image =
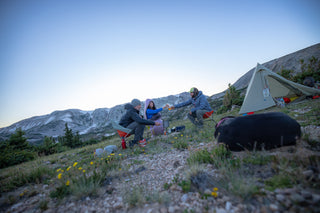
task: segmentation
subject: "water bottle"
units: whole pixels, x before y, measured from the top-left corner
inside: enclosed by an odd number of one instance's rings
[[[126,143],[123,137],[122,138],[122,149],[126,149],[127,147],[126,148]]]

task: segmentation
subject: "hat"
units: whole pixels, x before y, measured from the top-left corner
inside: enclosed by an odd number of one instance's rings
[[[190,93],[194,93],[196,88],[194,87],[192,87],[189,92]]]
[[[141,101],[137,99],[133,99],[131,102],[132,106],[135,107],[139,105],[141,105]]]

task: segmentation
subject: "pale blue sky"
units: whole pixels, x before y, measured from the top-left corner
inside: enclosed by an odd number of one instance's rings
[[[227,89],[228,83],[233,83],[258,63],[263,63],[310,46],[320,42],[320,0],[254,0],[250,1],[182,0],[151,0],[145,1],[119,0],[0,0],[0,128],[33,116],[48,114],[54,111],[75,108],[83,110],[92,110],[130,102],[134,97],[143,101],[147,98],[155,98],[178,94],[196,86],[207,95],[212,95]]]

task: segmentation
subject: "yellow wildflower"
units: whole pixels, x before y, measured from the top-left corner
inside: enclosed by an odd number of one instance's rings
[[[183,134],[181,134],[181,137],[183,137]]]
[[[24,192],[20,193],[20,197],[21,197],[25,194],[23,193]]]
[[[103,160],[103,158],[100,159]]]
[[[113,156],[116,154],[112,153],[109,155]]]
[[[65,170],[61,170],[62,174],[64,171]]]
[[[69,180],[66,182],[66,186],[69,186],[70,185],[70,181]]]
[[[216,198],[218,195],[218,193],[216,192],[212,192],[211,195]]]
[[[70,165],[66,170],[67,171],[69,171],[71,167]]]
[[[57,177],[59,179],[63,178],[62,177],[62,173],[59,173]]]
[[[85,171],[87,170],[83,170],[83,173],[87,172]]]
[[[57,172],[61,171],[61,168],[60,168],[55,171]]]
[[[74,168],[78,163],[76,161],[73,165]]]
[[[77,168],[80,170],[82,170],[82,167]]]
[[[94,164],[91,160],[90,164],[93,165]]]
[[[119,157],[120,156],[123,154],[119,153]]]
[[[212,191],[218,191],[218,188],[216,187],[212,189],[214,190]]]

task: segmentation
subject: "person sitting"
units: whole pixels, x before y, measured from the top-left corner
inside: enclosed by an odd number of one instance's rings
[[[120,120],[119,125],[132,130],[129,134],[134,134],[134,140],[129,142],[129,147],[133,148],[132,147],[139,142],[139,146],[142,147],[146,146],[146,141],[143,137],[144,129],[145,129],[145,125],[154,125],[158,126],[161,124],[158,122],[141,118],[139,114],[141,107],[141,102],[137,99],[133,99],[130,104],[126,104],[125,106],[126,112],[122,117]]]
[[[161,118],[161,114],[160,112],[164,109],[168,108],[169,106],[168,104],[163,107],[164,108],[159,108],[157,109],[155,105],[153,100],[149,99],[148,98],[145,102],[144,113],[145,118],[149,120],[155,121],[160,123],[160,125],[158,126],[151,126],[150,131],[151,129],[151,137],[164,134],[163,120]]]
[[[170,110],[172,109],[184,107],[192,104],[194,106],[190,111],[188,114],[188,117],[193,124],[200,128],[203,128],[203,115],[208,112],[212,111],[212,109],[205,96],[201,91],[194,87],[193,87],[189,90],[191,98],[183,103],[177,104],[169,108]]]

